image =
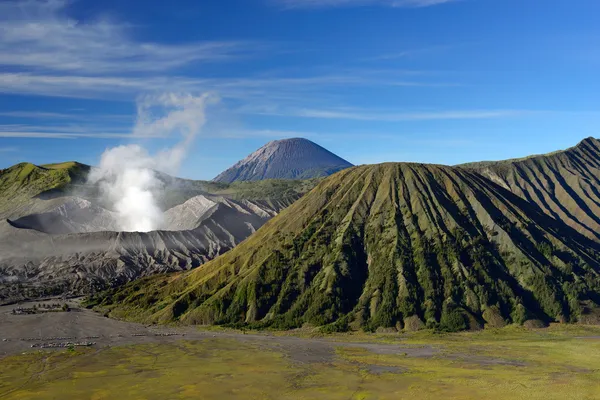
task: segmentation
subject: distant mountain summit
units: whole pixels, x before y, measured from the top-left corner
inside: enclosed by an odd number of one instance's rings
[[[327,176],[352,166],[350,163],[309,140],[300,138],[293,138],[270,142],[216,177],[213,181],[225,183],[231,183],[235,181],[252,181],[270,179],[307,179]]]

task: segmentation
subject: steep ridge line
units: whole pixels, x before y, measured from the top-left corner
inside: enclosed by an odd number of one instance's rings
[[[500,184],[522,198],[537,205],[546,213],[568,225],[589,238],[600,241],[600,171],[600,140],[593,138],[587,138],[572,148],[562,151],[520,159],[503,161],[466,164],[460,167],[477,171],[493,181]]]

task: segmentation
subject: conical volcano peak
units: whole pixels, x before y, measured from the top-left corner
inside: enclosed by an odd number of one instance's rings
[[[214,181],[226,183],[237,181],[252,181],[270,179],[307,179],[327,176],[346,168],[351,167],[350,163],[311,141],[303,138],[294,138],[271,141],[216,177]]]

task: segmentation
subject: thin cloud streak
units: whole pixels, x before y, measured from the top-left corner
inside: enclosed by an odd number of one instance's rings
[[[242,41],[177,44],[146,43],[135,40],[128,25],[105,19],[74,21],[68,14],[70,2],[66,0],[24,0],[18,1],[0,2],[0,70],[0,93],[9,94],[70,98],[133,101],[141,94],[153,94],[165,92],[192,92],[196,93],[215,92],[225,100],[239,100],[251,104],[273,101],[283,104],[310,103],[316,99],[322,100],[336,96],[336,89],[350,87],[423,87],[427,88],[456,86],[455,83],[438,82],[398,75],[398,72],[385,74],[378,71],[338,71],[312,76],[278,76],[274,73],[251,77],[233,77],[205,79],[197,76],[185,76],[179,68],[203,62],[221,62],[262,54],[272,47],[263,43]],[[19,115],[24,118],[62,118],[58,113],[43,115]],[[4,117],[20,117],[17,113],[2,115]]]
[[[458,49],[466,46],[473,43],[463,43],[461,44],[443,45],[431,46],[419,48],[408,49],[394,52],[390,52],[373,57],[367,58],[363,61],[389,61],[401,59],[412,58],[420,57],[426,55],[436,54],[449,51]]]
[[[461,0],[396,0],[391,2],[393,7],[417,8],[427,7],[445,4],[448,3],[460,1]]]
[[[366,6],[379,6],[397,8],[420,8],[438,5],[459,1],[460,0],[273,0],[274,3],[286,9],[300,9],[323,8],[359,7]]]
[[[75,139],[79,138],[102,139],[109,139],[132,138],[130,129],[123,127],[109,127],[93,125],[38,125],[16,124],[5,124],[0,126],[0,137],[5,138],[29,138],[52,139]],[[158,136],[142,135],[137,137],[145,138],[147,137],[158,138],[163,138]]]
[[[459,110],[424,112],[410,112],[388,113],[367,112],[363,110],[327,110],[305,109],[296,109],[280,110],[276,108],[272,109],[255,110],[247,109],[241,111],[249,114],[268,115],[287,117],[295,117],[321,119],[332,119],[389,122],[414,121],[443,120],[491,119],[496,118],[513,117],[525,115],[531,113],[531,111],[525,110]]]
[[[33,111],[35,112],[27,111],[10,111],[8,112],[0,112],[0,116],[4,117],[17,118],[22,118],[45,119],[66,119],[71,118],[71,115],[51,112],[41,112]]]
[[[16,118],[23,119],[43,119],[56,120],[54,119],[63,120],[79,120],[84,121],[97,120],[133,120],[132,115],[118,114],[88,114],[62,113],[38,111],[7,111],[3,112],[0,112],[0,117]]]
[[[219,41],[185,44],[166,45],[157,43],[137,42],[130,37],[129,31],[130,27],[106,19],[83,23],[69,18],[65,11],[70,2],[62,0],[27,0],[4,2],[0,3],[0,65],[7,67],[17,67],[35,71],[74,72],[95,75],[108,73],[161,72],[173,70],[193,63],[225,61],[247,56],[263,46],[256,43],[228,41]]]
[[[74,139],[78,138],[101,139],[108,139],[131,138],[131,133],[113,134],[108,133],[104,134],[98,133],[69,133],[37,132],[15,131],[0,131],[0,138],[29,138],[52,139]],[[151,138],[157,138],[155,135]]]
[[[114,128],[92,125],[85,126],[77,125],[64,125],[54,126],[50,125],[0,124],[0,137],[29,138],[62,139],[75,139],[79,138],[102,139],[122,138],[137,139],[151,138],[166,139],[172,136],[166,134],[158,135],[152,130],[144,132],[138,131],[132,133],[130,127]],[[301,137],[319,137],[323,133],[300,131],[272,130],[267,129],[208,129],[202,136],[210,138],[246,139],[250,137],[280,138]]]
[[[86,139],[141,139],[145,138],[156,139],[168,139],[168,136],[156,136],[151,134],[143,135],[138,134],[134,135],[125,132],[121,133],[76,132],[70,132],[60,131],[56,132],[46,131],[23,131],[19,130],[11,131],[7,131],[0,130],[0,138],[27,138],[50,139]],[[244,139],[251,137],[261,137],[275,139],[299,137],[312,138],[321,137],[321,134],[313,132],[285,131],[277,130],[258,130],[244,129],[212,134],[208,133],[202,136],[209,138]]]
[[[101,98],[129,101],[139,93],[172,91],[179,92],[187,91],[196,92],[217,92],[222,98],[243,99],[294,99],[310,93],[323,93],[327,88],[354,86],[359,87],[391,86],[422,87],[430,88],[456,86],[452,83],[398,80],[395,76],[378,76],[366,73],[292,77],[279,77],[219,78],[207,79],[172,76],[168,77],[137,77],[107,76],[95,77],[75,75],[56,76],[56,75],[24,73],[0,73],[0,92],[5,93],[88,99]],[[125,99],[123,95],[130,95]]]
[[[12,132],[26,131],[61,132],[68,133],[80,133],[84,131],[90,133],[123,133],[130,130],[130,126],[120,126],[120,127],[113,125],[110,127],[92,124],[82,124],[44,125],[16,124],[0,124],[0,132],[14,131]]]

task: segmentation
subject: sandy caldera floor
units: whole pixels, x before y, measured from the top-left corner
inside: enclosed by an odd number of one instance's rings
[[[285,350],[294,360],[310,362],[329,361],[333,356],[336,347],[361,347],[380,354],[399,354],[420,357],[431,357],[440,351],[432,346],[421,346],[375,343],[363,343],[355,341],[344,342],[336,338],[313,338],[288,335],[282,336],[262,332],[248,333],[229,331],[202,330],[195,327],[171,327],[149,326],[106,318],[96,312],[80,307],[77,300],[68,301],[71,308],[71,312],[55,312],[27,315],[12,315],[11,311],[16,307],[30,307],[41,304],[62,302],[53,300],[0,307],[0,357],[39,348],[34,346],[51,343],[94,343],[91,348],[152,343],[171,343],[182,340],[200,340],[208,338],[222,338],[254,343],[269,347]]]
[[[211,399],[439,399],[600,399],[600,329],[595,327],[557,326],[542,330],[528,330],[518,327],[441,335],[430,332],[386,335],[353,334],[313,337],[306,331],[288,333],[240,332],[189,327],[179,328],[147,326],[109,319],[87,309],[79,309],[76,301],[71,303],[72,311],[30,315],[11,315],[12,306],[0,306],[0,399],[165,399],[188,398]],[[42,344],[61,344],[92,342],[90,347],[39,349]]]

